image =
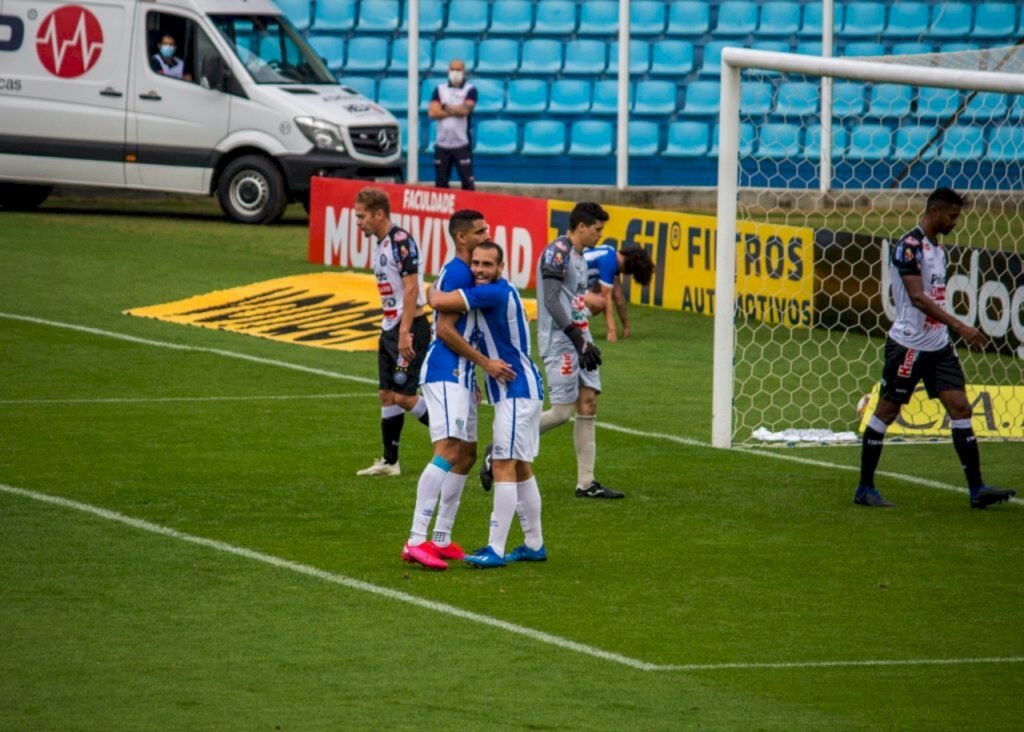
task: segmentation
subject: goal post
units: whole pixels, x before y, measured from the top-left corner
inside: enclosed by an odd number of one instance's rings
[[[943,184],[968,195],[967,220],[981,207],[986,222],[959,238],[955,230],[944,243],[962,244],[963,252],[952,258],[946,308],[990,335],[994,346],[965,365],[968,380],[999,388],[1000,407],[1015,429],[987,436],[1024,438],[1024,394],[1010,387],[1024,387],[1024,275],[1018,270],[1024,258],[1024,205],[1021,192],[1024,150],[1024,97],[1007,96],[1010,107],[995,114],[977,114],[972,102],[978,94],[1024,95],[1024,47],[1006,49],[887,58],[828,58],[727,47],[722,58],[717,205],[716,300],[713,361],[712,444],[717,447],[756,443],[752,433],[798,428],[834,433],[857,428],[857,403],[877,382],[881,366],[880,345],[889,324],[888,268],[881,257],[889,245],[918,222],[928,191]],[[795,328],[744,312],[737,302],[737,261],[744,257],[737,226],[739,220],[777,223],[814,228],[815,252],[842,252],[850,261],[815,266],[815,307],[809,328]],[[827,120],[805,111],[795,120],[800,136],[788,141],[794,125],[778,124],[777,108],[744,117],[744,84],[764,84],[767,78],[773,99],[781,100],[780,88],[789,81],[818,84],[820,101],[829,102],[841,81],[859,82],[867,89],[862,110],[836,110]],[[925,90],[953,90],[949,109],[927,119],[921,106],[936,96]],[[857,162],[846,161],[845,152],[853,135],[879,140],[877,149],[859,150]],[[984,159],[989,147],[1003,140],[1019,146],[995,161]],[[830,139],[829,126],[835,127],[832,151],[815,155],[812,137]],[[757,153],[741,133],[741,121],[757,142]],[[894,97],[891,113],[877,108],[889,93]],[[834,368],[843,359],[855,360],[847,370]],[[955,145],[984,152],[959,154]],[[877,313],[867,316],[856,311],[869,306]],[[984,247],[984,263],[972,252]],[[830,191],[819,190],[830,177]]]

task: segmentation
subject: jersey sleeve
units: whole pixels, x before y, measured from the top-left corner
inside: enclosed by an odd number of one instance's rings
[[[475,104],[478,100],[478,91],[475,86],[471,86],[467,91],[466,98],[467,101],[473,101]]]
[[[400,230],[395,232],[392,237],[392,242],[394,249],[394,254],[400,276],[404,277],[409,275],[413,275],[419,273],[419,255],[418,248],[414,240],[405,232]]]
[[[460,291],[469,308],[486,310],[499,307],[506,301],[508,290],[504,285],[496,283],[486,285],[478,286],[468,289],[464,289]]]
[[[613,250],[608,250],[598,261],[598,277],[601,284],[608,287],[613,287],[615,277],[619,274],[617,253]]]
[[[439,87],[435,87],[432,94],[431,98],[431,102],[435,101],[440,102]]]
[[[440,292],[453,292],[462,289],[468,289],[473,287],[474,283],[472,274],[469,268],[465,266],[455,267],[450,263],[443,268],[442,275],[436,282],[435,285]]]
[[[556,240],[545,249],[541,256],[542,258],[540,271],[543,277],[561,280],[563,281],[568,271],[570,255],[569,248],[562,240]]]
[[[901,276],[910,275],[921,276],[921,269],[920,265],[922,250],[921,242],[915,237],[907,235],[903,237],[892,250],[891,263]]]

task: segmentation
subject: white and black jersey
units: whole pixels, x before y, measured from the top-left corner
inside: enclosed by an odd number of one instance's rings
[[[472,114],[465,117],[447,117],[437,120],[435,147],[445,149],[458,149],[472,146],[471,133]],[[445,107],[461,106],[468,100],[477,101],[478,95],[476,87],[466,81],[460,86],[456,87],[446,83],[440,84],[434,91],[431,101],[437,101]]]
[[[946,277],[947,261],[945,252],[942,246],[929,240],[919,225],[904,235],[892,250],[890,265],[892,269],[892,290],[896,311],[896,319],[889,332],[889,337],[902,346],[919,351],[939,351],[949,343],[949,335],[946,325],[931,318],[913,305],[902,279],[902,275],[916,275],[921,277],[925,294],[941,308],[945,309]]]
[[[426,305],[422,271],[420,272],[418,247],[408,232],[396,226],[392,226],[387,235],[378,240],[373,252],[373,267],[380,295],[383,314],[382,329],[387,332],[397,326],[401,321],[404,307],[404,292],[403,277],[410,275],[417,275],[418,281],[417,308]]]

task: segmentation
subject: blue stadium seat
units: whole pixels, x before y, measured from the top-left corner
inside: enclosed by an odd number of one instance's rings
[[[739,151],[740,156],[748,157],[753,154],[755,139],[755,131],[753,125],[749,123],[741,123],[740,128]],[[720,126],[716,124],[712,128],[711,146],[707,153],[709,157],[718,157],[719,149]]]
[[[700,37],[707,33],[710,27],[710,6],[707,0],[676,0],[668,5],[668,25],[665,33],[671,36],[691,36]]]
[[[488,38],[479,43],[478,49],[479,57],[476,69],[477,74],[493,74],[508,75],[513,74],[519,67],[519,53],[520,41],[511,39],[497,38]]]
[[[614,0],[588,0],[580,6],[580,21],[578,31],[578,35],[590,35],[602,36],[615,35],[618,31],[618,3]]]
[[[787,53],[793,52],[789,40],[773,39],[755,41],[755,42],[749,45],[752,49],[772,52]],[[765,69],[749,70],[748,74],[763,78],[780,76],[779,72]]]
[[[551,86],[548,113],[553,114],[565,114],[580,115],[585,114],[590,110],[592,89],[590,80],[574,79],[561,79],[554,82]]]
[[[444,27],[444,0],[420,0],[420,11],[419,26],[421,33],[436,33]],[[402,19],[401,29],[408,28],[409,3],[406,1]],[[319,0],[317,6],[325,4],[334,4],[335,0]],[[424,40],[421,35],[421,45]]]
[[[399,0],[375,0],[371,2],[361,2],[357,26],[357,31],[386,33],[397,30],[401,17]]]
[[[536,18],[533,33],[539,35],[557,35],[561,36],[568,35],[574,32],[576,27],[576,4],[570,0],[545,0],[536,4]]]
[[[594,82],[593,99],[591,110],[591,115],[613,115],[617,114],[618,92],[618,83],[616,79],[605,79]],[[635,84],[631,84],[629,90],[629,105],[632,106],[635,96]]]
[[[755,32],[758,25],[758,4],[749,0],[725,0],[719,6],[718,21],[712,33],[716,36],[745,36]]]
[[[494,4],[492,10],[491,34],[527,35],[533,26],[533,3],[528,0],[497,0]]]
[[[348,40],[347,56],[344,69],[346,73],[355,72],[384,72],[388,65],[388,40],[380,36],[356,36]]]
[[[798,157],[803,149],[801,141],[801,126],[796,124],[778,123],[770,123],[760,127],[756,152],[756,157],[775,159],[779,160]]]
[[[918,97],[917,117],[924,120],[942,119],[950,116],[957,110],[960,103],[960,94],[959,90],[927,87],[920,89]]]
[[[939,50],[940,53],[974,52],[980,49],[979,43],[957,41],[955,42],[949,42],[941,44]]]
[[[850,38],[856,38],[878,36],[886,28],[886,5],[880,2],[862,2],[858,1],[845,5],[844,20],[840,36]]]
[[[796,53],[805,55],[822,56],[823,46],[821,41],[802,41],[797,44]]]
[[[988,145],[987,159],[999,162],[1020,162],[1024,148],[1024,128],[1003,126],[993,130]]]
[[[895,56],[906,55],[916,55],[929,54],[933,52],[933,45],[927,42],[911,41],[894,44],[891,50],[891,54]]]
[[[932,18],[927,33],[929,37],[938,39],[959,38],[965,38],[971,36],[973,8],[971,4],[960,2],[944,2],[932,6]]]
[[[336,0],[335,2],[325,3],[317,3],[313,24],[316,31],[348,31],[354,28],[356,15],[356,5],[355,0]]]
[[[400,134],[401,148],[402,153],[405,154],[408,152],[408,119],[399,116],[397,121],[398,121],[399,130]]]
[[[408,80],[403,77],[391,77],[380,80],[379,84],[377,102],[393,113],[405,113],[408,109]]]
[[[841,82],[837,81],[833,83],[833,115],[840,118],[862,115],[865,109],[865,102],[864,87],[861,83],[847,81]]]
[[[447,83],[447,77],[429,77],[422,79],[420,86],[420,110],[425,113],[428,109],[430,101],[436,88],[442,83]]]
[[[376,100],[377,95],[376,91],[377,83],[375,79],[371,77],[361,76],[343,76],[338,79],[339,84],[352,88],[370,99]]]
[[[704,44],[702,62],[699,72],[701,76],[720,76],[721,72],[721,59],[724,48],[736,46],[742,46],[743,44],[737,41],[710,41]]]
[[[563,68],[563,73],[572,75],[579,74],[591,76],[597,76],[604,73],[607,63],[606,57],[607,45],[604,40],[590,39],[578,39],[570,41],[565,44],[565,60]]]
[[[608,156],[613,152],[614,127],[610,122],[595,120],[583,120],[572,123],[570,134],[571,140],[569,151],[570,156],[585,156],[589,157]]]
[[[405,72],[409,69],[408,46],[408,38],[398,37],[392,43],[390,72]],[[421,36],[419,40],[419,71],[426,71],[431,67],[433,60],[433,54],[434,40]]]
[[[798,117],[817,114],[819,107],[819,85],[809,82],[789,82],[781,84],[779,88],[775,114],[787,117]]]
[[[311,23],[311,6],[309,0],[277,0],[276,4],[297,29],[304,30],[310,27]]]
[[[998,119],[1006,115],[1008,104],[1007,96],[1001,93],[985,92],[979,92],[969,101],[960,118],[966,121],[984,121]]]
[[[910,114],[913,89],[909,86],[887,83],[882,83],[874,86],[870,91],[870,98],[867,116],[878,118],[899,118]]]
[[[686,86],[684,112],[687,117],[696,116],[717,115],[719,111],[720,99],[720,83],[716,81],[693,81]]]
[[[1011,39],[1016,35],[1017,27],[1017,8],[1011,3],[996,2],[992,3],[980,4],[975,7],[975,25],[970,37],[982,39]]]
[[[1011,98],[1009,116],[1009,120],[1018,121],[1024,119],[1024,96],[1015,95]]]
[[[420,146],[421,150],[428,153],[432,153],[435,148],[437,126],[437,122],[430,122],[421,127],[420,138]]]
[[[884,160],[890,157],[892,145],[892,132],[889,127],[879,124],[862,124],[854,127],[850,133],[850,142],[847,156],[850,160],[859,161],[875,161]]]
[[[666,22],[665,6],[663,2],[652,0],[634,0],[629,3],[630,11],[630,33],[636,36],[659,35],[663,32]]]
[[[785,0],[762,3],[760,25],[758,31],[758,36],[792,36],[799,31],[801,24],[801,7],[799,3]]]
[[[630,74],[646,74],[650,66],[650,45],[647,41],[630,39]],[[607,74],[618,74],[618,59],[619,45],[617,40],[608,44],[608,63]]]
[[[478,99],[474,112],[484,115],[499,114],[505,107],[505,84],[504,80],[477,76],[469,81],[477,88]]]
[[[628,132],[628,150],[631,157],[650,157],[658,154],[660,147],[660,125],[656,122],[639,120],[629,121]]]
[[[760,82],[744,80],[741,86],[740,112],[743,116],[768,114],[773,108],[773,85],[768,82]]]
[[[333,72],[337,72],[344,64],[344,55],[345,45],[344,41],[341,37],[335,36],[311,35],[307,40],[312,48],[320,58],[324,60],[329,69]]]
[[[457,37],[446,37],[436,42],[434,49],[434,60],[431,70],[436,73],[446,72],[451,61],[455,59],[460,59],[464,61],[467,70],[474,70],[476,61],[476,43],[474,39]]]
[[[810,125],[805,134],[804,155],[807,159],[818,162],[821,158],[821,125]],[[833,125],[832,132],[832,159],[838,158],[843,155],[848,145],[848,134],[845,128],[839,125]]]
[[[961,126],[957,125],[949,128],[944,135],[938,156],[938,160],[949,161],[975,161],[981,159],[985,152],[985,146],[982,126]]]
[[[866,57],[881,56],[885,55],[885,47],[882,43],[873,41],[853,41],[845,44],[841,55],[848,57]]]
[[[650,74],[655,75],[684,76],[692,72],[694,65],[694,46],[692,42],[681,40],[664,40],[653,44]]]
[[[695,158],[704,156],[708,152],[709,140],[709,132],[708,125],[703,122],[689,120],[670,123],[667,132],[667,143],[662,155],[669,157]]]
[[[633,108],[634,113],[640,115],[668,115],[674,113],[677,107],[677,87],[674,82],[662,80],[645,80],[637,82],[635,101]]]
[[[448,8],[448,21],[444,28],[445,34],[461,34],[478,35],[486,31],[488,27],[488,3],[477,0],[450,0]]]
[[[819,2],[813,2],[804,6],[803,20],[799,35],[803,37],[816,38],[820,39],[822,35],[822,4]],[[833,11],[834,15],[833,22],[833,26],[836,31],[843,27],[844,6],[840,4],[836,4]]]
[[[565,150],[565,125],[561,122],[549,120],[534,120],[526,123],[524,127],[523,144],[521,151],[523,155],[552,156],[564,154]]]
[[[512,155],[518,150],[518,129],[515,122],[508,120],[484,120],[477,125],[474,141],[474,153],[481,155]]]
[[[508,85],[508,95],[505,112],[509,114],[519,114],[534,115],[541,114],[547,109],[548,99],[548,82],[537,79],[512,79]]]
[[[930,160],[935,158],[938,152],[938,144],[933,144],[925,149],[937,129],[933,126],[911,125],[897,128],[893,156],[897,160],[904,162],[912,161],[921,153],[921,160]]]
[[[554,39],[540,39],[532,38],[525,41],[522,46],[522,60],[520,66],[520,73],[543,74],[547,75],[560,73],[563,62],[562,54],[563,50],[562,42]]]
[[[890,5],[888,22],[883,34],[884,38],[918,38],[924,35],[929,25],[929,4],[922,2],[910,1],[908,2],[896,2]]]

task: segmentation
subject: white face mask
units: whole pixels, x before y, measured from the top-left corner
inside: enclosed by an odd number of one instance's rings
[[[450,84],[457,86],[463,82],[464,78],[464,72],[457,70],[452,70],[448,72],[448,77]]]

